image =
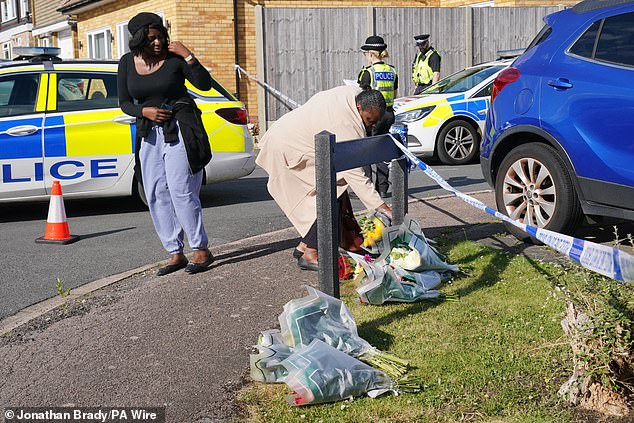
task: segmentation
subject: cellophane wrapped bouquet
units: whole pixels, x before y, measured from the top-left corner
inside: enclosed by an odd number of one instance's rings
[[[446,295],[435,289],[442,281],[450,278],[452,273],[459,271],[458,266],[447,263],[445,257],[434,248],[424,235],[420,226],[415,220],[405,216],[404,221],[401,225],[384,227],[381,238],[373,241],[373,247],[379,254],[378,258],[373,261],[359,255],[349,253],[350,257],[354,259],[357,264],[362,266],[364,274],[363,282],[357,289],[361,302],[375,305],[390,301],[397,302],[413,302],[432,299],[452,300],[456,297]]]
[[[343,302],[311,287],[306,287],[310,295],[287,302],[279,318],[281,330],[272,330],[261,333],[256,346],[258,353],[251,355],[251,374],[254,380],[273,383],[285,382],[294,391],[288,399],[292,405],[302,405],[341,400],[366,393],[372,396],[385,392],[419,392],[422,385],[420,381],[405,376],[409,366],[408,362],[375,348],[358,335],[356,324],[349,310]]]

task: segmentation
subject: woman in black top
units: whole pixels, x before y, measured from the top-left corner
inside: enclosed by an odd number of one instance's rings
[[[186,79],[199,89],[208,91],[212,86],[212,79],[209,73],[183,44],[177,41],[170,42],[167,31],[158,15],[144,12],[137,15],[129,21],[128,28],[132,36],[129,44],[131,52],[121,57],[118,70],[118,90],[120,107],[127,114],[137,117],[136,132],[136,157],[154,226],[164,247],[170,254],[169,264],[157,272],[161,276],[183,268],[190,274],[206,270],[215,259],[208,248],[208,238],[203,224],[201,203],[198,194],[202,183],[203,167],[212,159],[209,142],[201,120],[201,114],[184,85]],[[192,262],[188,262],[183,252],[185,233],[193,252]]]

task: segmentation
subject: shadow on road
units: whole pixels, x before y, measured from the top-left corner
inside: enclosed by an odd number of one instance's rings
[[[215,256],[218,263],[215,267],[235,263],[245,262],[257,258],[262,257],[281,251],[288,250],[297,245],[299,238],[294,238],[275,242],[256,245],[244,248],[224,254]]]
[[[208,208],[235,204],[259,202],[272,200],[266,188],[267,177],[256,177],[254,178],[245,178],[203,186],[200,195],[203,208]],[[64,204],[67,218],[101,215],[121,214],[147,212],[147,207],[134,197],[116,197],[85,199],[74,199],[64,198]],[[39,201],[37,202],[26,202],[4,203],[0,204],[0,223],[5,222],[27,221],[38,220],[46,221],[48,213],[49,201]]]
[[[132,230],[136,229],[136,227],[126,227],[128,228],[123,228],[114,230],[99,232],[94,233],[90,234],[80,234],[81,239],[87,239],[99,237],[108,235],[121,232]]]
[[[462,176],[458,177],[452,177],[445,179],[449,184],[455,188],[467,186],[472,186],[478,184],[482,184],[486,182],[483,178],[472,178]],[[408,189],[408,193],[410,197],[415,198],[412,194],[415,194],[438,190],[438,185],[434,185],[425,187],[411,188]]]

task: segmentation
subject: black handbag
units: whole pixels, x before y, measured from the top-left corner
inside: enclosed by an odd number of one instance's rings
[[[346,190],[339,198],[339,245],[342,249],[353,252],[360,252],[364,250],[361,247],[363,240],[360,227],[354,215],[349,195]]]

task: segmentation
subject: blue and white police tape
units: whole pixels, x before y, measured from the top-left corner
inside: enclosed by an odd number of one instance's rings
[[[467,203],[479,209],[500,219],[510,223],[529,234],[550,247],[568,256],[588,269],[617,280],[628,282],[634,282],[634,256],[616,248],[587,241],[518,222],[499,212],[488,207],[482,202],[455,189],[450,185],[431,168],[412,153],[395,137],[391,135],[395,143],[408,159],[446,190],[451,192]]]
[[[265,88],[269,91],[276,97],[284,102],[286,102],[288,107],[289,105],[291,109],[297,108],[301,105],[290,98],[274,88],[265,82],[259,80],[251,75],[245,70],[237,64],[235,64],[235,69],[239,72],[238,74],[239,76],[240,72],[247,76],[248,78],[253,80]]]

